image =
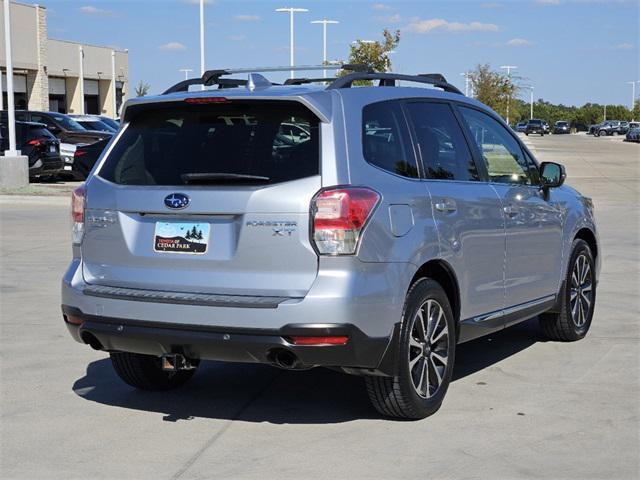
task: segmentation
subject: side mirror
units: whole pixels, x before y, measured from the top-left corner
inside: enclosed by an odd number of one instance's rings
[[[553,162],[543,162],[540,166],[540,177],[541,187],[545,189],[558,187],[562,185],[566,178],[566,172],[564,166]]]

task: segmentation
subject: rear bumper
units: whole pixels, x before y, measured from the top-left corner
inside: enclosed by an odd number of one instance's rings
[[[87,315],[77,309],[63,305],[62,309],[66,319],[71,315],[83,322],[79,325],[64,321],[70,333],[75,340],[82,343],[90,343],[95,348],[106,351],[121,351],[160,356],[169,353],[179,353],[190,359],[273,364],[273,356],[276,352],[284,350],[291,352],[297,357],[302,367],[324,366],[329,367],[349,367],[375,370],[379,365],[390,343],[390,337],[375,338],[369,337],[352,324],[292,324],[284,326],[278,330],[210,327],[173,324],[158,325],[158,323]],[[348,341],[343,345],[302,346],[292,344],[292,336],[348,336]]]
[[[29,172],[30,176],[39,175],[47,173],[52,173],[57,172],[63,169],[64,165],[64,161],[62,157],[56,156],[52,157],[42,156],[37,158],[33,164],[29,168]]]
[[[98,289],[98,294],[83,280],[81,260],[75,258],[62,280],[62,305],[65,310],[83,318],[82,327],[67,325],[73,337],[80,342],[83,332],[91,333],[99,340],[103,349],[160,355],[164,353],[182,353],[186,356],[212,360],[268,363],[268,352],[274,348],[285,348],[296,353],[302,363],[312,366],[332,366],[374,369],[380,365],[401,316],[407,287],[415,269],[410,263],[364,263],[355,258],[337,257],[320,260],[321,265],[314,284],[304,298],[281,298],[272,304],[256,303],[251,299],[231,305],[228,299],[212,295],[182,296],[176,300],[154,292],[151,298],[124,298],[119,289]],[[349,339],[345,346],[295,346],[285,339],[291,335],[324,336],[347,335]]]

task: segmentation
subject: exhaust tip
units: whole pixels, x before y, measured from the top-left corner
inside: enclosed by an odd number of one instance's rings
[[[304,367],[296,355],[296,354],[289,350],[285,349],[276,349],[268,352],[268,359],[273,365],[283,369],[290,370],[300,369],[304,368]]]
[[[86,331],[81,333],[81,338],[84,343],[89,345],[89,346],[95,350],[103,350],[103,347],[101,343],[92,333]]]

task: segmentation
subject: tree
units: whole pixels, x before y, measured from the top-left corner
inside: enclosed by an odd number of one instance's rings
[[[192,231],[187,231],[186,236],[185,234],[185,238],[186,240],[190,240],[192,239],[191,232]]]
[[[475,98],[484,103],[501,115],[506,117],[508,102],[515,97],[519,90],[518,86],[511,77],[492,70],[490,64],[485,64],[477,66],[470,76],[471,85],[475,94]]]
[[[391,64],[390,53],[398,46],[400,39],[400,30],[396,30],[395,33],[391,33],[386,27],[383,31],[383,41],[374,41],[372,42],[360,40],[356,40],[350,47],[349,63],[366,65],[375,72],[388,72],[391,68]],[[342,71],[342,76],[346,73]]]
[[[138,85],[135,88],[135,92],[137,97],[142,97],[147,95],[148,94],[150,89],[150,85],[146,82],[140,81]]]

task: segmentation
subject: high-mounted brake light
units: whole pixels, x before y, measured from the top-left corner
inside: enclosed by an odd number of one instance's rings
[[[313,240],[318,252],[323,255],[350,255],[355,254],[361,232],[374,209],[380,199],[380,195],[371,189],[359,187],[346,187],[323,190],[312,200],[311,208],[313,232]]]
[[[86,195],[86,191],[83,184],[72,191],[71,202],[71,212],[73,224],[72,229],[72,242],[77,245],[81,243],[84,233],[84,218]]]
[[[227,103],[228,99],[224,97],[191,97],[184,100],[186,103],[193,104],[202,104],[223,103]]]

